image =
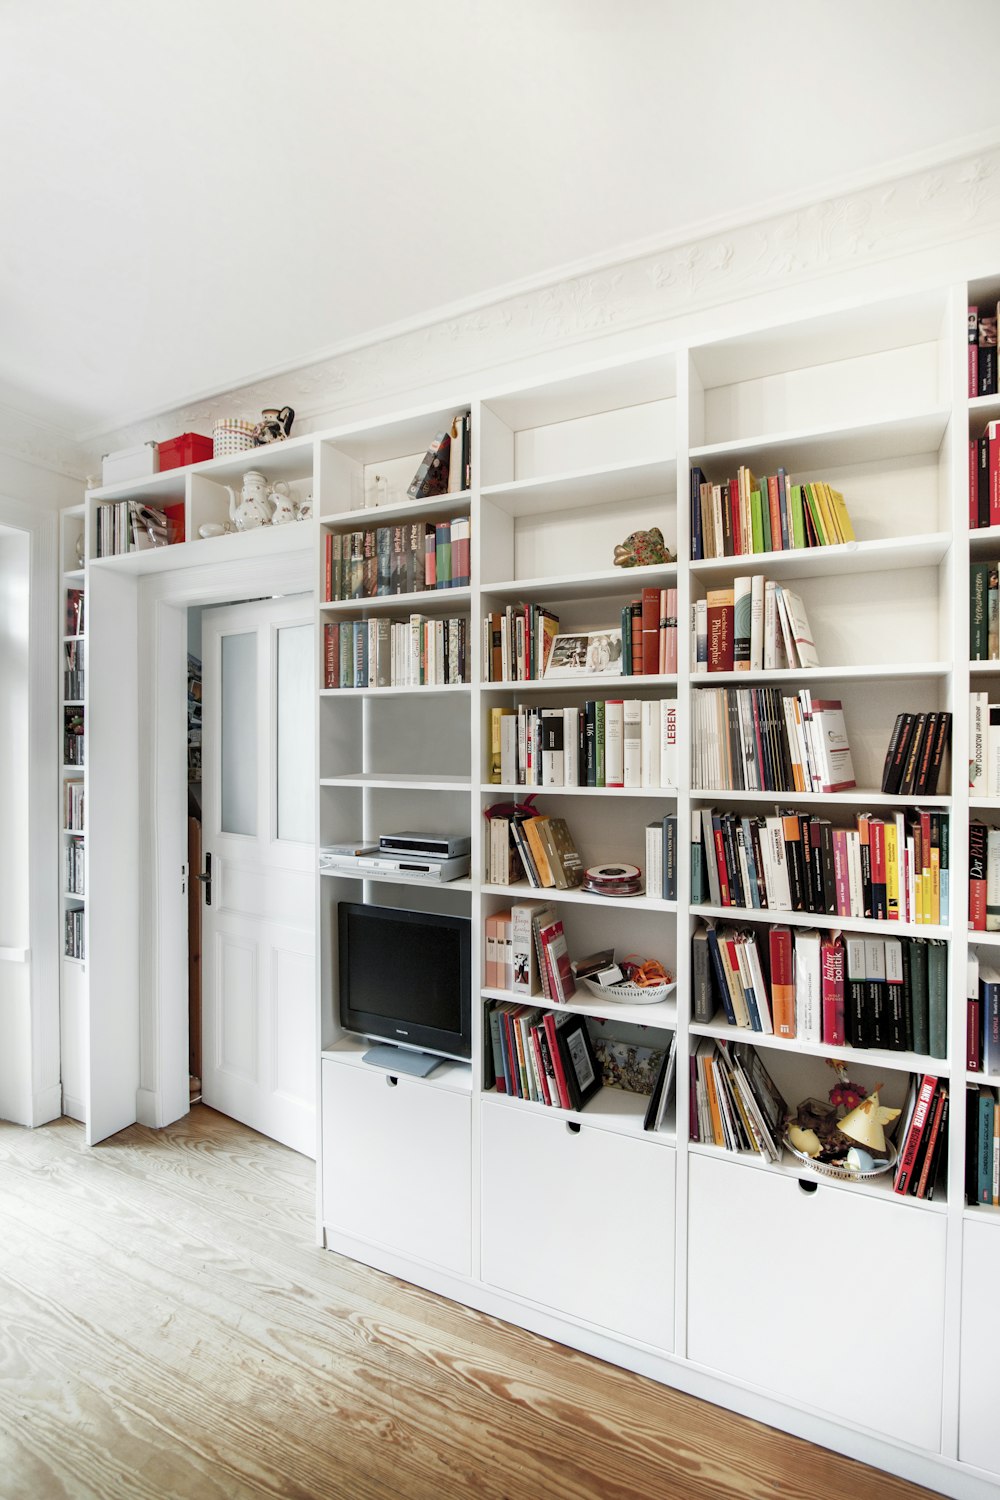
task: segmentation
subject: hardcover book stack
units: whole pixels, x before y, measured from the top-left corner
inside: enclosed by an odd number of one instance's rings
[[[705,598],[691,604],[690,659],[691,669],[694,673],[815,668],[820,665],[805,607],[798,594],[758,574],[735,578],[731,586],[709,590]]]
[[[625,676],[666,675],[676,673],[678,665],[677,591],[675,587],[660,589],[649,587],[642,589],[641,596],[624,605],[621,612],[622,672]]]
[[[969,441],[969,527],[973,530],[1000,525],[1000,422],[994,421],[987,422],[983,434]],[[997,349],[993,345],[990,351],[995,360]]]
[[[464,617],[432,618],[413,613],[406,619],[375,617],[360,621],[334,621],[324,625],[324,688],[344,688],[437,686],[463,683],[469,681],[467,621]]]
[[[558,1109],[580,1111],[603,1086],[601,1072],[584,1017],[569,1012],[558,1014],[537,1006],[504,1001],[491,1003],[488,1013],[496,1092]]]
[[[929,1074],[912,1080],[909,1095],[903,1111],[898,1139],[901,1143],[893,1184],[893,1191],[899,1195],[933,1199],[939,1178],[944,1179],[947,1151],[948,1083]]]
[[[833,793],[854,788],[856,783],[841,700],[814,698],[807,688],[788,695],[774,687],[699,689],[693,696],[695,721],[692,749],[692,778],[694,787],[709,790],[739,791],[744,790]]]
[[[854,533],[843,495],[824,482],[794,484],[783,467],[776,474],[758,479],[745,465],[739,468],[735,479],[729,478],[717,484],[708,481],[699,466],[692,467],[690,480],[691,556],[693,561],[832,545],[855,540]]]
[[[901,712],[896,718],[885,757],[881,789],[884,793],[908,796],[934,796],[940,787],[947,789],[947,769],[950,746],[952,716],[949,711]]]
[[[538,604],[508,604],[503,611],[494,611],[483,618],[483,659],[486,682],[496,682],[537,680],[542,677],[559,627],[559,617]]]
[[[721,907],[809,912],[818,915],[906,922],[922,925],[947,925],[950,918],[950,823],[948,814],[936,809],[900,811],[882,816],[859,812],[852,827],[839,827],[820,814],[781,809],[770,815],[742,814],[705,807],[692,815],[692,903]],[[997,874],[1000,881],[1000,831],[997,835]]]
[[[947,946],[940,940],[821,932],[811,928],[742,929],[734,926],[706,924],[692,937],[692,1004],[695,1021],[711,1023],[721,1009],[729,1025],[780,1037],[827,1045],[904,1052],[944,1058],[947,1050]]]
[[[381,597],[469,586],[470,575],[471,522],[466,515],[441,522],[418,521],[340,533],[327,532],[324,537],[325,599],[333,601]]]
[[[566,890],[578,887],[583,879],[583,863],[564,818],[537,814],[531,808],[489,813],[485,877],[489,884],[508,885],[525,880],[535,889],[553,888]]]
[[[693,1140],[712,1144],[731,1152],[755,1152],[768,1162],[780,1161],[787,1106],[756,1049],[748,1045],[707,1038],[700,1042],[691,1062],[692,1081],[690,1134]]]
[[[581,706],[552,707],[535,704],[518,705],[515,709],[496,707],[490,710],[490,779],[509,786],[570,786],[629,789],[675,787],[677,775],[677,708],[676,699],[627,699],[588,700]]]

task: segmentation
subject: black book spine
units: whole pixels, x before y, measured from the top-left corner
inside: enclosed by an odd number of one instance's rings
[[[820,828],[822,859],[822,875],[825,903],[822,909],[826,915],[836,915],[836,883],[832,824],[826,819],[820,821]]]
[[[901,957],[903,980],[903,1034],[904,1050],[913,1051],[912,974],[911,951],[911,940],[903,937]]]
[[[979,528],[985,528],[989,526],[990,505],[989,500],[989,449],[988,438],[984,435],[977,440],[977,524]]]
[[[887,793],[891,790],[889,785],[896,753],[907,717],[902,711],[896,718],[890,738],[885,757],[881,785],[882,793]]]
[[[943,711],[937,715],[938,720],[926,786],[922,789],[925,795],[934,795],[938,793],[940,775],[947,751],[950,745],[952,717],[951,712]]]
[[[940,712],[928,713],[919,759],[919,765],[914,779],[913,792],[917,795],[927,795],[932,793],[929,784],[930,771],[933,753],[942,716]]]

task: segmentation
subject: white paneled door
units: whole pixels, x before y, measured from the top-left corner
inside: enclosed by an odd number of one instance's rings
[[[203,687],[203,863],[201,872],[203,933],[203,1099],[208,1105],[309,1156],[316,1155],[314,834],[313,625],[310,599],[300,597],[255,602],[205,611],[202,621]]]

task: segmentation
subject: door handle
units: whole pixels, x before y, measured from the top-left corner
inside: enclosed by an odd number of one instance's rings
[[[205,856],[205,872],[196,874],[195,878],[204,885],[205,901],[207,907],[211,905],[212,886],[211,888],[212,876],[211,870],[212,858],[211,853],[207,852]]]

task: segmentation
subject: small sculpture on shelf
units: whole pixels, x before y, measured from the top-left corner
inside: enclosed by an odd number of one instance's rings
[[[622,568],[649,566],[671,562],[675,559],[666,546],[662,533],[658,527],[633,532],[614,548],[613,564]]]
[[[253,440],[256,447],[284,440],[289,436],[295,413],[291,407],[286,406],[280,409],[274,408],[263,409],[260,420],[253,429]]]
[[[825,1166],[845,1176],[873,1175],[888,1168],[894,1159],[883,1129],[897,1120],[901,1110],[880,1105],[878,1085],[869,1096],[864,1087],[850,1080],[842,1063],[828,1058],[828,1065],[834,1068],[839,1082],[830,1090],[829,1105],[814,1099],[803,1100],[787,1124],[787,1143],[800,1158]]]

